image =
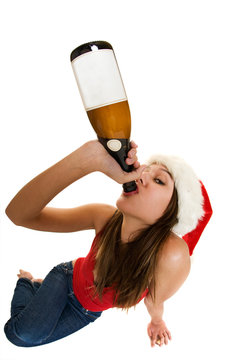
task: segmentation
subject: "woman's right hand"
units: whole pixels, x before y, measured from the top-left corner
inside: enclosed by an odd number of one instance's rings
[[[122,169],[118,163],[107,151],[101,143],[97,140],[92,140],[87,143],[89,148],[89,155],[92,154],[91,159],[92,157],[93,164],[95,171],[100,171],[120,184],[121,184],[135,180],[140,177],[142,172],[146,167],[146,165],[142,165],[138,162],[137,153],[137,145],[131,140],[131,148],[128,154],[128,158],[125,160],[128,165],[133,165],[134,169],[132,172],[128,173],[122,170]]]

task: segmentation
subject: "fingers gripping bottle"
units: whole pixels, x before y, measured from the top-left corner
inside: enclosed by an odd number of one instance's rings
[[[133,165],[130,166],[125,163],[130,146],[131,118],[128,101],[116,59],[112,46],[108,42],[102,41],[94,41],[82,45],[73,50],[70,57],[74,73],[82,100],[89,119],[92,126],[97,135],[98,139],[108,152],[119,164],[124,171],[129,172],[133,171]],[[124,192],[130,192],[136,189],[136,185],[135,180],[127,183],[123,184]]]

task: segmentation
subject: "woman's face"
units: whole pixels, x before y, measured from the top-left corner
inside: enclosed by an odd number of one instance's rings
[[[156,222],[162,215],[170,202],[173,192],[174,186],[174,182],[170,174],[164,165],[152,164],[143,171],[140,178],[136,180],[138,191],[136,194],[126,195],[123,192],[118,200],[117,199],[116,205],[121,212],[125,215],[128,215],[137,219],[144,225],[150,225]]]

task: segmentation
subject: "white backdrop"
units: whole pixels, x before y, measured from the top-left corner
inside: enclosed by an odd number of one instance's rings
[[[239,132],[237,125],[240,116],[239,101],[240,90],[239,13],[238,1],[190,1],[136,1],[122,0],[118,2],[110,0],[82,1],[43,0],[39,2],[27,0],[1,2],[0,13],[1,55],[0,77],[1,97],[1,200],[1,256],[0,360],[58,359],[79,358],[85,353],[90,359],[101,354],[106,359],[139,358],[164,359],[185,358],[183,359],[222,358],[239,359],[239,278],[239,233],[236,227],[239,222]],[[127,315],[116,309],[107,310],[98,321],[77,333],[55,343],[35,348],[18,348],[6,340],[2,327],[9,317],[10,304],[19,267],[30,271],[37,277],[44,277],[54,265],[87,254],[94,236],[94,231],[60,234],[34,231],[15,226],[5,215],[6,206],[19,189],[35,176],[95,136],[82,104],[70,63],[70,53],[76,47],[91,40],[106,40],[113,45],[129,100],[132,118],[132,137],[139,146],[138,154],[141,162],[154,152],[177,154],[190,163],[204,183],[209,193],[214,214],[195,250],[191,273],[182,287],[165,305],[164,318],[173,338],[168,346],[151,348],[147,333],[147,325],[150,319],[143,302]],[[69,207],[92,202],[102,202],[114,205],[122,187],[101,173],[94,173],[73,184],[52,201],[52,206]]]

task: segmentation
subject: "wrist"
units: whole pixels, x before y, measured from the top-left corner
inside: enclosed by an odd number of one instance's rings
[[[87,142],[73,152],[69,155],[66,158],[69,163],[69,165],[71,169],[76,171],[77,178],[80,178],[84,176],[93,172],[98,171],[96,159],[96,154],[93,150],[91,145],[90,143],[92,142]]]
[[[151,318],[151,323],[154,325],[160,325],[163,321],[163,319],[159,317],[160,318],[154,317]]]
[[[162,318],[164,310],[164,304],[163,302],[158,304],[154,303],[150,297],[146,296],[144,301],[147,308],[148,312],[151,317],[151,321],[154,323],[158,323],[162,321],[163,321]]]

